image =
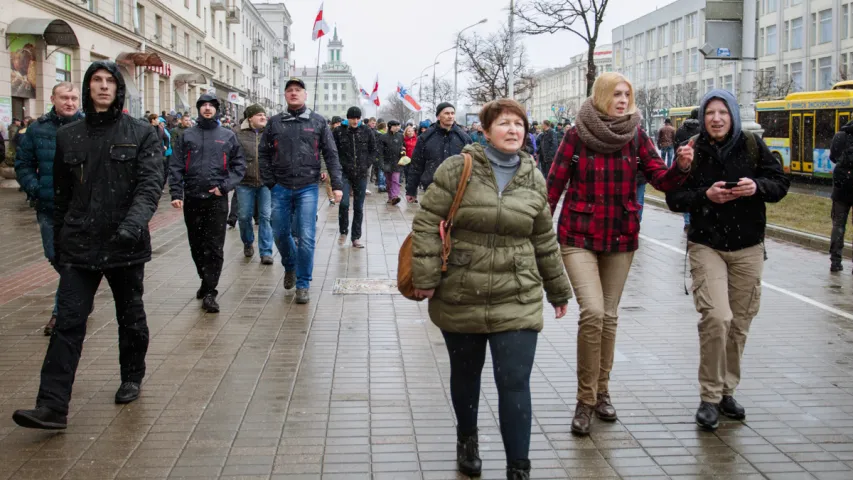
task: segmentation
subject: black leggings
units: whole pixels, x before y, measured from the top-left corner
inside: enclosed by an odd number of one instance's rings
[[[443,332],[449,355],[451,371],[450,390],[459,430],[462,434],[472,434],[476,432],[482,370],[485,360],[487,342],[491,350],[494,374],[498,392],[500,428],[508,464],[516,460],[527,460],[529,452],[532,414],[530,384],[530,378],[535,354],[538,332],[530,330],[519,330],[489,334],[467,334]]]

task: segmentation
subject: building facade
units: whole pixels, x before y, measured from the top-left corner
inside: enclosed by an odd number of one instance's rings
[[[704,43],[705,0],[679,0],[634,21],[613,29],[612,36],[615,68],[630,78],[636,89],[655,90],[652,96],[663,111],[656,115],[655,127],[662,122],[668,108],[695,105],[703,94],[714,88],[722,88],[737,93],[739,87],[740,61],[706,60],[698,50]],[[851,11],[853,3],[840,0],[758,0],[757,69],[755,93],[757,100],[780,98],[791,92],[830,89],[835,82],[851,78],[853,63],[853,35],[851,31]]]
[[[269,74],[265,76],[272,92],[270,96],[271,107],[280,112],[284,107],[283,93],[286,80],[291,74],[290,70],[291,54],[294,49],[290,31],[292,20],[290,14],[282,0],[258,0],[252,3],[260,17],[260,24],[265,22],[277,42],[272,53],[262,52],[262,56],[266,57],[270,63]]]
[[[157,113],[175,111],[196,114],[195,101],[204,92],[215,92],[226,115],[240,116],[248,100],[257,101],[273,109],[281,103],[280,80],[286,71],[290,47],[288,40],[290,16],[282,3],[265,6],[278,24],[274,27],[264,21],[264,16],[247,1],[239,0],[83,0],[12,0],[4,4],[5,19],[0,19],[0,34],[5,40],[0,47],[0,121],[8,123],[12,117],[38,116],[50,109],[50,91],[58,81],[70,81],[79,85],[90,62],[109,59],[118,63],[127,84],[126,110],[133,116],[140,116],[148,111]]]
[[[343,61],[342,53],[344,46],[342,41],[337,34],[337,27],[335,27],[333,37],[328,43],[326,61],[321,66],[318,74],[317,69],[305,67],[300,68],[292,67],[292,76],[302,79],[305,83],[308,91],[307,106],[328,119],[335,115],[344,117],[349,106],[360,106],[359,87],[349,65]],[[363,116],[368,117],[372,115],[372,107],[367,110],[363,109]]]
[[[540,121],[546,119],[557,121],[574,118],[583,102],[587,97],[587,52],[571,57],[569,65],[544,70],[534,74],[534,88],[530,99],[527,103],[528,114],[532,120]],[[597,46],[594,52],[594,60],[598,74],[613,70],[613,54],[611,44]]]

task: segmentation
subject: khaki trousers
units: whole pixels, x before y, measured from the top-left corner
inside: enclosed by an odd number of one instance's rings
[[[580,308],[580,315],[577,339],[577,367],[578,387],[577,400],[588,405],[595,405],[597,393],[608,393],[609,379],[613,364],[618,316],[617,311],[633,258],[635,252],[599,253],[580,248],[562,246],[561,251],[562,257]]]
[[[732,395],[740,382],[741,372],[740,364],[750,325],[759,310],[761,293],[761,279],[764,262],[763,246],[759,245],[732,252],[719,251],[706,246],[690,242],[688,247],[693,285],[693,296],[696,309],[701,315],[698,327],[700,346],[699,384],[702,401],[719,403],[723,395]]]

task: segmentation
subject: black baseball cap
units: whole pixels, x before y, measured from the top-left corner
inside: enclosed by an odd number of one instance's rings
[[[302,89],[306,89],[306,86],[303,80],[299,78],[293,77],[287,81],[285,85],[285,89],[286,89],[292,84],[298,84]]]

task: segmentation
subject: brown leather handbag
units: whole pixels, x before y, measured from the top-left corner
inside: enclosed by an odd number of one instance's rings
[[[473,158],[468,154],[463,152],[464,164],[462,173],[453,202],[451,206],[446,219],[441,221],[439,228],[442,244],[441,258],[442,262],[442,272],[447,271],[447,261],[452,247],[451,232],[453,224],[453,219],[460,205],[473,170]],[[416,297],[412,274],[413,252],[413,233],[410,233],[403,242],[399,251],[398,260],[397,287],[401,294],[408,299],[418,301],[424,300]]]

